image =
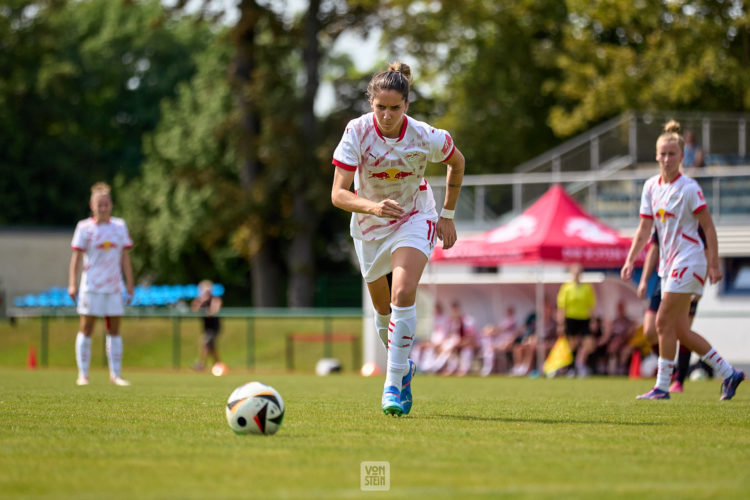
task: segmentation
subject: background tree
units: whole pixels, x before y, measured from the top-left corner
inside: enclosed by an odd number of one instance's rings
[[[559,71],[558,77],[549,81],[546,87],[555,104],[550,109],[550,124],[558,135],[567,136],[628,109],[652,110],[744,111],[750,108],[748,85],[750,78],[750,14],[744,1],[690,1],[638,0],[594,1],[568,0],[568,22],[564,25],[561,49],[552,62]]]
[[[310,306],[315,302],[316,266],[342,260],[341,252],[318,235],[319,222],[325,218],[342,220],[339,231],[346,231],[347,224],[330,204],[331,154],[344,126],[339,128],[335,142],[320,132],[314,108],[319,82],[319,72],[324,56],[343,31],[369,14],[360,5],[310,3],[310,8],[293,18],[253,1],[243,1],[237,24],[217,39],[217,46],[202,57],[198,73],[190,84],[181,88],[177,99],[165,101],[162,123],[147,146],[147,158],[141,179],[128,185],[129,204],[143,229],[136,235],[148,245],[142,269],[158,269],[154,279],[199,279],[198,270],[217,273],[226,284],[238,284],[248,278],[233,265],[217,266],[217,257],[248,259],[253,306]],[[322,237],[331,235],[326,229]]]
[[[187,0],[172,1],[169,9],[156,0],[7,0],[0,13],[0,225],[61,225],[67,227],[87,213],[85,201],[92,181],[116,179],[115,205],[128,219],[138,250],[132,254],[140,277],[163,282],[194,281],[209,276],[226,283],[236,303],[247,304],[248,288],[254,305],[340,305],[346,302],[319,290],[339,275],[359,292],[360,280],[351,259],[347,214],[330,206],[331,156],[347,121],[369,110],[364,91],[371,72],[398,58],[412,64],[416,77],[409,114],[450,130],[468,159],[468,173],[504,172],[585,128],[628,109],[747,110],[749,100],[750,22],[745,4],[739,1],[583,0],[466,0],[461,2],[392,0],[311,0],[304,4],[280,1],[241,0],[236,24],[226,27],[216,2],[204,0],[196,11],[186,11]],[[362,75],[346,55],[332,55],[337,40],[345,33],[365,34],[379,28],[383,60]],[[334,83],[334,108],[321,116],[314,114],[321,80]],[[445,172],[433,165],[430,175]]]
[[[84,2],[56,0],[28,1],[12,0],[0,8],[0,75],[0,215],[0,225],[70,225],[86,215],[90,184],[97,180],[112,180],[116,173],[130,179],[139,173],[142,159],[141,135],[154,128],[159,119],[159,100],[172,94],[177,83],[190,77],[194,70],[191,54],[205,46],[209,32],[197,24],[163,17],[163,10],[157,0],[138,2],[94,0]]]
[[[415,87],[433,95],[432,110],[410,108],[410,115],[417,111],[431,115],[425,117],[435,124],[451,131],[468,160],[467,173],[507,172],[522,162],[554,145],[557,140],[546,124],[548,109],[554,102],[541,91],[544,83],[557,74],[556,69],[542,64],[554,51],[561,34],[560,27],[566,16],[565,5],[553,0],[516,1],[508,0],[490,2],[483,0],[416,2],[401,0],[390,0],[383,12],[383,37],[390,53],[408,54],[418,66]]]

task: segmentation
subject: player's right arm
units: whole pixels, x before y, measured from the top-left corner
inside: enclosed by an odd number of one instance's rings
[[[353,212],[370,214],[384,218],[400,218],[405,215],[405,211],[396,201],[388,199],[379,202],[375,202],[359,196],[350,190],[357,170],[350,171],[337,166],[335,169],[331,197],[333,205],[346,211]]]
[[[81,269],[83,257],[83,252],[79,250],[74,249],[72,253],[69,269],[68,295],[75,301],[76,300],[78,285],[78,278]]]
[[[640,281],[637,290],[637,295],[642,299],[646,298],[646,294],[648,286],[648,281],[655,269],[658,261],[659,253],[659,245],[653,242],[646,255]]]
[[[635,260],[646,244],[653,228],[653,218],[641,216],[638,228],[632,241],[631,247],[624,265],[621,270],[621,276],[623,280],[630,280],[632,276]]]

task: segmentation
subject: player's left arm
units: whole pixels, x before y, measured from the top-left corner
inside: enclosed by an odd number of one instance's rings
[[[129,249],[123,249],[121,256],[121,265],[123,273],[125,278],[126,288],[128,295],[128,303],[132,300],[134,292],[134,284],[132,268],[131,261],[129,254]]]
[[[443,208],[447,210],[454,211],[456,207],[461,188],[465,166],[465,158],[456,146],[449,159],[444,162],[447,166],[446,185],[446,193]],[[449,249],[454,245],[457,239],[457,235],[453,218],[439,217],[436,228],[436,235],[440,238],[443,243],[443,249]]]
[[[718,239],[714,223],[707,207],[694,214],[703,229],[706,239],[706,251],[708,278],[711,283],[716,283],[722,279],[722,273],[719,266],[718,249]]]

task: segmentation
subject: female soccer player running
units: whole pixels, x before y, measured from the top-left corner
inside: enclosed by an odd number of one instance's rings
[[[659,353],[656,386],[650,391],[636,398],[641,399],[669,399],[669,387],[674,366],[677,340],[696,353],[724,379],[721,388],[721,400],[730,400],[745,376],[744,372],[735,370],[711,346],[703,337],[690,330],[688,313],[692,296],[702,294],[706,277],[714,284],[722,278],[718,260],[718,245],[716,231],[702,192],[696,181],[681,174],[684,144],[677,121],[670,121],[656,142],[657,158],[661,173],[647,180],[643,189],[640,210],[641,219],[621,274],[623,279],[630,280],[636,258],[647,242],[655,225],[658,232],[660,259],[659,271],[662,287],[662,300],[657,312],[656,325],[659,342]],[[707,245],[705,249],[697,232],[699,224],[704,229]]]
[[[128,296],[132,298],[134,290],[132,269],[128,250],[133,246],[125,223],[122,219],[110,216],[112,209],[112,202],[109,185],[99,182],[91,188],[90,208],[92,217],[78,221],[71,245],[73,250],[69,268],[69,280],[68,293],[77,304],[77,311],[80,316],[80,327],[76,338],[75,349],[78,372],[77,385],[88,385],[91,354],[91,338],[97,317],[108,318],[108,333],[106,337],[106,350],[110,372],[110,379],[115,385],[126,386],[131,384],[121,377],[122,339],[119,334],[120,320],[124,312],[122,289],[124,273]],[[83,266],[79,292],[78,276]]]
[[[382,399],[382,409],[385,414],[400,416],[409,413],[412,405],[411,379],[414,373],[414,364],[408,359],[416,330],[416,292],[418,283],[434,246],[436,236],[442,240],[445,249],[452,247],[457,239],[453,219],[463,177],[465,161],[449,133],[407,116],[411,72],[408,64],[392,63],[387,70],[374,75],[368,85],[367,93],[372,111],[349,122],[333,156],[335,171],[331,196],[333,205],[353,213],[350,228],[363,277],[366,282],[375,311],[376,329],[388,352],[386,379]],[[431,189],[423,177],[428,162],[441,162],[448,164],[446,193],[441,214],[438,218]],[[392,272],[392,284],[390,288],[386,276]],[[355,191],[349,190],[353,182]]]

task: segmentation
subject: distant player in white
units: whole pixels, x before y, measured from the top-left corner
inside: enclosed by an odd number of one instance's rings
[[[407,116],[411,72],[408,64],[392,63],[388,69],[373,76],[367,90],[372,112],[350,121],[333,155],[335,170],[331,196],[334,206],[352,212],[351,231],[356,251],[375,311],[376,329],[388,352],[388,364],[382,402],[383,412],[390,415],[408,414],[412,404],[411,380],[414,373],[414,363],[408,359],[416,330],[416,295],[417,285],[434,246],[436,236],[442,240],[445,249],[452,247],[457,239],[453,219],[463,177],[465,160],[449,133]],[[446,194],[440,218],[436,211],[432,192],[423,175],[428,162],[442,162],[448,165]],[[392,287],[388,284],[387,275],[392,272]]]
[[[77,311],[80,315],[80,329],[76,338],[75,349],[78,372],[77,385],[89,384],[89,370],[91,355],[91,339],[97,316],[108,319],[108,332],[106,336],[106,348],[111,380],[116,385],[125,386],[131,384],[121,377],[122,339],[119,333],[120,321],[124,311],[122,291],[124,274],[128,300],[133,296],[133,277],[129,251],[133,245],[124,220],[111,216],[112,202],[109,185],[97,182],[91,189],[90,205],[92,217],[78,221],[71,245],[73,250],[69,268],[69,280],[68,293],[77,303]],[[77,278],[83,267],[79,290]]]
[[[677,122],[670,121],[658,139],[656,145],[660,174],[648,179],[644,185],[640,210],[640,223],[621,274],[623,279],[631,280],[635,260],[649,239],[654,225],[658,231],[660,256],[659,274],[662,287],[662,300],[657,311],[656,326],[659,342],[659,354],[656,386],[649,392],[639,396],[638,399],[669,399],[669,390],[678,340],[689,349],[695,352],[723,378],[721,400],[730,400],[734,395],[737,387],[745,377],[744,372],[734,370],[711,346],[702,336],[690,330],[689,311],[692,296],[702,295],[706,279],[715,284],[722,278],[718,258],[718,245],[716,231],[701,189],[695,180],[681,174],[684,144]],[[699,224],[704,229],[707,245],[705,249],[698,233]]]

